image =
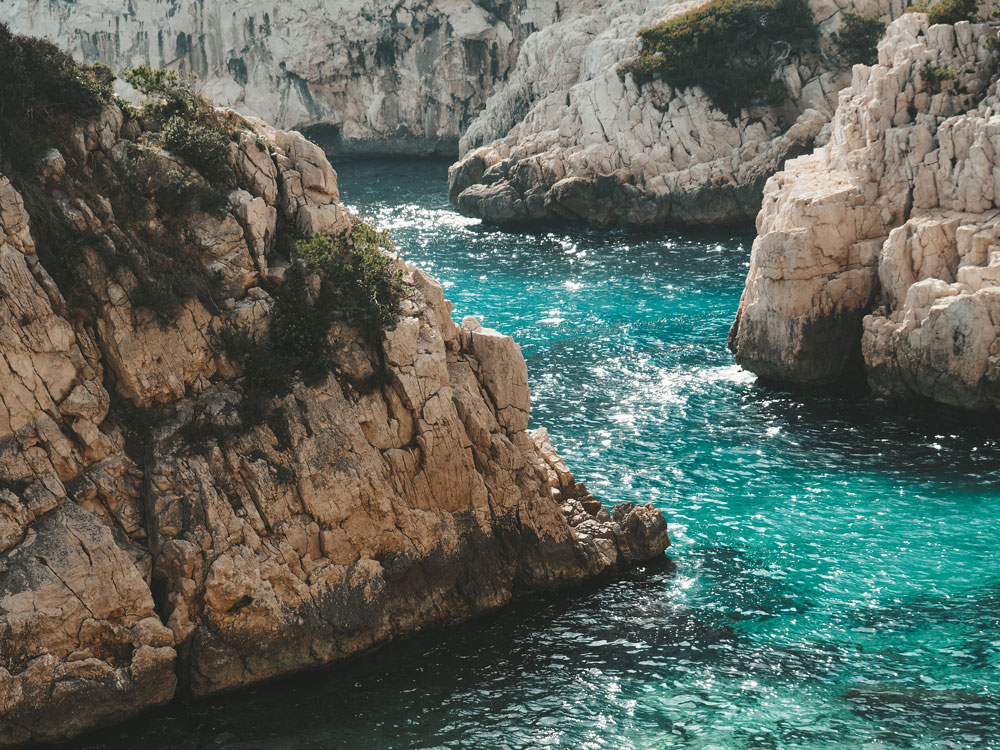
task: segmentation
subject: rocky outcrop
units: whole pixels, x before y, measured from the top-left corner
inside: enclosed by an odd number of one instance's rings
[[[930,25],[923,14],[909,14],[895,21],[880,46],[878,66],[855,66],[852,86],[843,92],[828,145],[791,162],[767,184],[746,285],[730,340],[739,363],[767,378],[802,385],[829,385],[864,376],[877,394],[894,397],[919,397],[975,409],[995,409],[1000,403],[1000,327],[1000,183],[1000,110],[994,58],[987,41],[996,31],[983,24]]]
[[[320,150],[297,133],[280,132],[229,111],[220,115],[230,128],[228,202],[218,211],[170,211],[140,190],[139,176],[182,174],[187,195],[201,196],[206,184],[186,163],[146,141],[143,124],[112,106],[45,156],[37,176],[0,177],[0,745],[64,738],[168,700],[179,690],[202,695],[329,662],[425,627],[455,622],[503,605],[522,593],[559,588],[661,554],[669,542],[664,516],[651,506],[618,505],[610,512],[590,496],[553,450],[544,429],[528,432],[530,400],[526,365],[516,342],[469,319],[459,328],[436,280],[397,259],[411,286],[398,326],[376,337],[338,321],[327,331],[333,370],[322,378],[296,378],[255,406],[260,418],[246,419],[249,393],[243,360],[222,345],[227,332],[244,331],[250,343],[262,340],[291,267],[277,251],[288,232],[339,232],[355,221],[338,202],[336,175]],[[186,284],[208,277],[207,293],[190,292],[171,306],[156,306],[148,276],[183,272]]]
[[[220,0],[184,5],[172,0],[126,4],[105,0],[53,4],[46,0],[13,0],[0,5],[0,18],[16,32],[48,38],[87,62],[101,61],[118,71],[138,65],[166,66],[197,74],[204,92],[217,102],[284,127],[305,128],[329,150],[348,154],[435,153],[454,154],[460,132],[483,106],[495,82],[506,76],[526,35],[559,17],[559,4],[553,0],[468,0],[380,2],[376,0],[278,3],[241,0]]]
[[[640,54],[638,31],[704,3],[612,1],[585,8],[530,36],[522,47],[514,70],[487,103],[486,109],[468,128],[460,144],[462,159],[449,170],[451,202],[463,213],[496,224],[516,224],[568,219],[602,225],[708,224],[752,218],[760,206],[763,184],[787,159],[810,151],[833,115],[839,90],[850,83],[850,74],[824,55],[792,56],[780,71],[789,94],[782,106],[746,108],[733,118],[716,108],[700,89],[675,90],[661,81],[638,87],[631,75],[620,73],[621,65]],[[903,0],[814,0],[809,4],[824,34],[838,27],[843,9],[880,15],[886,20],[903,12]]]

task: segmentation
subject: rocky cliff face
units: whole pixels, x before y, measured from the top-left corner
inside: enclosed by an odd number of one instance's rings
[[[675,90],[660,81],[638,88],[631,75],[619,75],[620,66],[640,54],[639,31],[704,3],[612,1],[579,11],[530,36],[522,47],[514,69],[461,139],[462,158],[449,172],[451,200],[463,213],[499,224],[569,219],[603,225],[707,224],[751,218],[760,207],[763,184],[789,158],[809,151],[834,113],[838,91],[850,82],[850,74],[822,56],[789,60],[781,72],[789,94],[782,106],[745,109],[734,118],[717,109],[699,89]],[[906,5],[900,0],[814,0],[809,4],[824,33],[837,27],[843,10],[877,14],[886,19],[899,15]]]
[[[320,378],[295,378],[254,406],[260,418],[248,419],[249,362],[221,345],[227,332],[244,331],[252,343],[265,335],[293,267],[276,252],[284,233],[335,232],[355,221],[339,204],[335,175],[320,149],[300,136],[227,112],[229,193],[221,210],[168,209],[163,189],[145,196],[140,175],[184,174],[196,198],[205,181],[180,159],[147,143],[143,124],[110,104],[98,119],[72,132],[60,149],[48,151],[36,176],[0,177],[0,745],[59,739],[169,700],[178,689],[205,694],[338,659],[423,627],[453,622],[499,607],[521,593],[557,588],[660,554],[669,542],[663,515],[650,506],[601,508],[552,450],[545,430],[528,431],[530,400],[526,364],[515,341],[470,319],[459,328],[436,280],[396,260],[411,285],[398,326],[373,338],[342,321],[327,330],[333,370]],[[157,306],[149,278],[169,272],[212,281],[205,292]]]
[[[454,153],[460,132],[482,108],[495,82],[506,77],[524,37],[558,17],[560,5],[553,0],[465,0],[384,2],[343,0],[284,3],[232,0],[185,4],[172,0],[126,4],[109,0],[63,3],[40,0],[12,0],[0,6],[0,19],[17,32],[47,38],[72,52],[79,60],[104,62],[117,71],[139,65],[168,66],[199,75],[205,92],[217,102],[284,127],[314,128],[312,133],[326,148],[347,153]]]
[[[909,14],[894,22],[879,48],[879,65],[855,67],[852,85],[842,93],[829,145],[792,162],[768,183],[746,286],[730,341],[739,362],[764,377],[799,384],[834,384],[864,375],[876,394],[897,397],[920,397],[975,409],[995,409],[1000,403],[1000,224],[997,211],[1000,206],[1000,110],[994,58],[986,42],[995,31],[983,24],[928,25],[925,14]]]

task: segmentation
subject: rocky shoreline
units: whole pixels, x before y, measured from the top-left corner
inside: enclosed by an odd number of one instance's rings
[[[106,101],[98,116],[75,126],[32,170],[0,176],[0,745],[62,740],[171,700],[176,694],[207,695],[335,661],[424,628],[460,622],[533,592],[563,588],[661,555],[670,542],[664,517],[653,505],[603,507],[572,474],[541,429],[531,431],[527,366],[515,341],[468,318],[457,326],[440,284],[418,268],[379,250],[406,291],[397,320],[375,332],[345,317],[321,331],[330,366],[311,376],[299,371],[278,388],[248,363],[294,293],[314,310],[326,280],[288,251],[298,239],[349,236],[360,224],[339,202],[337,178],[322,149],[304,137],[225,108],[214,112],[225,138],[224,179],[197,171],[131,108]],[[342,33],[372,42],[340,67],[353,84],[302,63],[315,77],[249,66],[238,92],[220,77],[211,84],[236,104],[308,126],[346,152],[395,142],[405,152],[451,147],[477,109],[486,107],[461,138],[462,159],[450,170],[451,199],[462,212],[501,225],[570,220],[600,225],[708,224],[757,214],[758,236],[729,344],[738,362],[767,381],[822,389],[866,380],[875,395],[994,412],[1000,405],[1000,113],[994,27],[984,23],[935,24],[893,2],[811,4],[820,26],[829,31],[846,8],[893,18],[874,64],[844,69],[802,57],[782,68],[789,101],[728,117],[699,90],[674,91],[661,81],[639,87],[618,69],[639,52],[635,31],[696,5],[615,0],[565,14],[545,2],[512,4],[493,17],[477,6],[399,5],[388,28],[406,27],[404,49],[379,48],[378,36],[348,25]],[[88,32],[69,6],[50,34],[78,27],[80,44],[114,46],[109,30]],[[420,75],[446,70],[431,92],[397,77],[410,59],[432,60]],[[184,47],[185,65],[216,72],[222,59],[207,47]],[[262,30],[262,8],[237,21],[247,40]],[[474,84],[456,89],[486,59],[493,67]],[[251,93],[273,90],[286,93],[250,105]]]
[[[855,67],[852,85],[842,93],[828,145],[791,162],[768,182],[745,290],[731,335],[731,347],[741,365],[770,380],[804,386],[832,386],[865,378],[875,394],[902,400],[920,398],[969,409],[992,411],[1000,404],[998,274],[1000,197],[995,188],[998,98],[991,25],[963,23],[929,25],[926,14],[913,13],[895,20],[879,47],[879,65]]]
[[[764,182],[789,159],[807,153],[825,138],[840,90],[851,82],[850,70],[819,49],[818,53],[788,58],[779,74],[788,94],[780,105],[747,107],[735,115],[723,111],[698,88],[675,90],[660,80],[641,86],[622,68],[640,53],[638,31],[705,4],[657,2],[654,7],[632,0],[615,0],[564,18],[528,37],[508,78],[497,89],[461,139],[461,158],[449,172],[451,202],[463,213],[497,225],[517,225],[566,220],[604,226],[706,225],[752,218],[760,207]],[[837,27],[845,10],[891,19],[903,13],[902,1],[812,2],[809,7],[824,36]]]
[[[321,150],[297,133],[280,131],[229,110],[212,114],[227,138],[220,178],[206,179],[169,150],[151,145],[147,119],[112,104],[46,152],[38,172],[0,178],[0,681],[0,745],[60,740],[168,701],[179,691],[202,696],[357,654],[414,630],[462,621],[531,592],[562,588],[661,554],[669,542],[664,516],[651,505],[603,508],[573,476],[541,430],[528,431],[530,400],[525,362],[515,341],[470,319],[457,326],[439,283],[419,269],[389,256],[407,290],[397,325],[374,336],[341,319],[322,332],[331,367],[316,377],[295,376],[269,393],[267,373],[252,371],[253,353],[295,290],[296,267],[279,253],[284,237],[353,231],[358,222],[339,203],[336,175]],[[307,303],[326,282],[314,273],[303,280]],[[156,275],[185,274],[172,287]]]

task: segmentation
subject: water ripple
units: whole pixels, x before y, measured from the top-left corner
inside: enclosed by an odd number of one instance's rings
[[[519,339],[529,363],[535,425],[548,426],[556,446],[581,478],[607,500],[655,501],[671,518],[673,563],[588,592],[536,600],[467,626],[392,646],[370,657],[193,707],[174,707],[97,737],[89,747],[268,748],[743,748],[1000,748],[1000,450],[995,427],[955,414],[901,410],[867,398],[807,398],[757,386],[726,351],[726,335],[741,293],[750,235],[568,231],[510,234],[479,226],[448,209],[443,164],[343,164],[342,185],[346,199],[395,233],[407,255],[442,279],[458,318],[471,314]]]

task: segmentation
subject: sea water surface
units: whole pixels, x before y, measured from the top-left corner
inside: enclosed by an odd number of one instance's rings
[[[899,410],[866,396],[818,398],[765,389],[735,364],[725,344],[746,271],[752,234],[567,230],[517,234],[482,227],[449,209],[445,163],[397,162],[339,164],[344,201],[392,231],[405,255],[441,279],[459,320],[468,313],[519,340],[528,362],[533,396],[532,424],[549,428],[553,443],[577,475],[604,501],[653,502],[667,514],[673,541],[668,563],[583,592],[533,600],[461,627],[425,635],[333,667],[191,705],[179,703],[84,740],[87,748],[226,748],[246,750],[456,748],[1000,748],[1000,439],[994,423],[938,411]]]

